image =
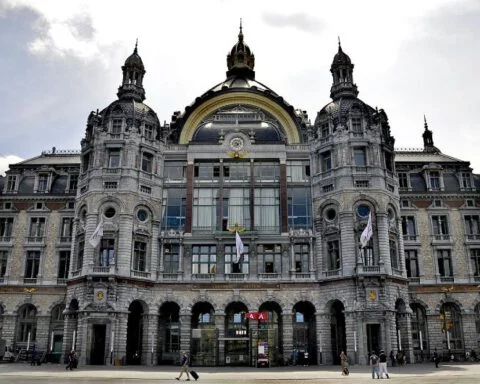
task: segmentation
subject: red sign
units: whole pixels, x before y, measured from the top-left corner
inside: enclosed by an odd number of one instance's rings
[[[259,315],[258,312],[259,311],[251,311],[246,313],[246,317],[247,319],[258,320]]]
[[[268,321],[268,312],[264,311],[258,313],[258,320],[261,321]]]

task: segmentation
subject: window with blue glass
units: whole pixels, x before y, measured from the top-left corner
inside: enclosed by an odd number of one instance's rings
[[[296,188],[288,188],[288,224],[290,228],[301,228],[306,229],[311,227],[312,218],[311,215],[311,195],[309,187],[300,187]]]
[[[186,202],[185,189],[165,189],[163,195],[163,217],[162,228],[166,229],[170,229],[183,230],[185,225],[186,209]]]

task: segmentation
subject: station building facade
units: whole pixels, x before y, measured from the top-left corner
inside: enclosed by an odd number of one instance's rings
[[[310,364],[336,364],[343,349],[352,363],[367,364],[370,350],[400,351],[410,363],[427,358],[435,351],[459,357],[480,346],[480,199],[480,178],[473,173],[469,163],[444,154],[434,146],[433,135],[425,120],[422,149],[396,151],[386,112],[359,100],[351,60],[340,45],[331,65],[331,101],[319,110],[312,125],[305,110],[297,109],[255,77],[254,56],[241,31],[228,56],[226,79],[205,92],[181,112],[175,112],[169,124],[161,124],[154,110],[145,104],[145,67],[136,47],[122,67],[122,80],[115,102],[89,115],[80,151],[45,150],[40,156],[12,165],[0,182],[0,340],[11,350],[38,349],[61,361],[72,347],[78,352],[81,364],[96,365],[120,363],[149,365],[177,363],[181,351],[190,351],[194,366],[281,364],[307,351]],[[360,239],[367,226],[372,236],[361,244]],[[243,245],[243,253],[237,254],[237,232]]]

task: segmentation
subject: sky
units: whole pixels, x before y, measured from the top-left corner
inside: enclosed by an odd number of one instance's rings
[[[0,90],[4,96],[0,105],[0,175],[13,163],[36,156],[53,147],[65,150],[79,150],[89,112],[104,108],[114,101],[122,78],[121,66],[133,50],[138,38],[138,50],[146,69],[144,80],[146,95],[145,103],[155,110],[161,122],[170,122],[173,111],[181,111],[207,90],[225,79],[227,53],[238,40],[239,24],[242,18],[244,39],[255,55],[256,80],[268,86],[296,108],[306,110],[312,123],[320,109],[328,103],[332,80],[330,68],[340,38],[343,51],[349,55],[354,65],[354,80],[360,92],[358,97],[373,107],[383,108],[387,112],[396,148],[421,148],[425,114],[436,147],[446,154],[470,162],[475,173],[480,173],[480,136],[476,131],[480,116],[479,99],[480,79],[479,72],[480,0],[345,0],[341,1],[307,0],[201,0],[150,1],[144,0],[0,0]]]

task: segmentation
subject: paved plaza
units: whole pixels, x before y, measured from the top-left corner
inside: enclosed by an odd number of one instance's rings
[[[123,384],[129,384],[178,383],[175,379],[179,371],[178,367],[170,366],[142,367],[127,366],[119,367],[80,367],[73,371],[66,371],[63,365],[46,364],[38,367],[23,363],[19,364],[0,364],[0,383],[19,384],[64,384],[68,383]],[[313,367],[290,367],[263,369],[251,368],[200,367],[196,369],[200,376],[199,382],[206,383],[222,383],[235,384],[260,383],[264,384],[275,383],[299,383],[303,384],[318,383],[327,384],[344,382],[349,383],[367,383],[372,382],[370,368],[362,366],[352,366],[350,376],[346,377],[341,375],[339,366],[315,366]],[[466,363],[457,363],[445,364],[436,369],[433,364],[419,364],[390,368],[390,381],[405,383],[426,384],[454,384],[478,383],[480,376],[480,364]]]

